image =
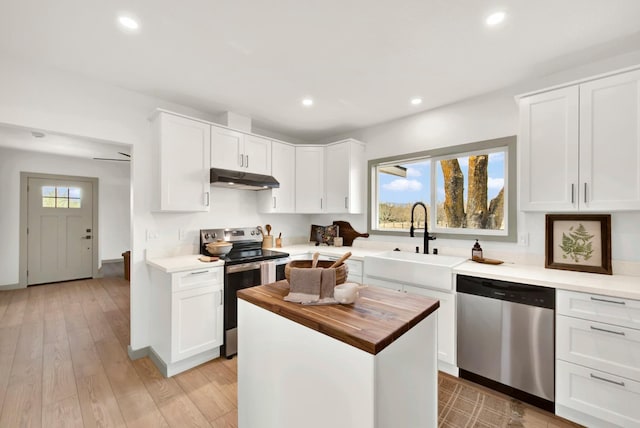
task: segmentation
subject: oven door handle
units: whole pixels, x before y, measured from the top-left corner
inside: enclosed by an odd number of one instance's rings
[[[230,274],[235,273],[248,271],[253,270],[259,270],[261,265],[260,261],[255,263],[247,263],[243,264],[233,265],[226,267],[226,273]]]

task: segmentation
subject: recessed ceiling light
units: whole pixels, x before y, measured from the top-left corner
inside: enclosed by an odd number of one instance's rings
[[[131,32],[137,31],[139,29],[139,25],[138,21],[129,15],[120,15],[117,20],[122,29]]]
[[[228,185],[232,186],[236,183],[233,182],[228,182]]]
[[[488,26],[495,26],[499,24],[505,20],[506,14],[504,11],[498,11],[488,16],[485,21]]]
[[[312,98],[308,97],[306,99],[305,97],[302,101],[303,106],[308,107],[312,106],[314,102]]]
[[[421,97],[415,97],[410,100],[410,103],[415,106],[420,105],[423,101]]]

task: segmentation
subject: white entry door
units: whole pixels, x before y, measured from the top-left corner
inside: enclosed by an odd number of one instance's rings
[[[27,284],[30,285],[92,277],[93,268],[93,239],[94,235],[93,218],[93,194],[91,181],[33,178],[29,177],[27,191],[28,196],[27,263]]]

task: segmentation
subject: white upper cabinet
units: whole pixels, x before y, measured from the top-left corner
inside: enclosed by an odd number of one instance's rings
[[[153,118],[154,136],[155,143],[153,149],[154,186],[157,186],[153,196],[154,202],[154,210],[163,211],[209,211],[210,188],[209,177],[210,139],[210,124],[160,111]]]
[[[519,155],[521,160],[520,167],[520,209],[527,211],[547,211],[570,210],[577,208],[576,189],[578,182],[578,87],[571,87],[536,95],[522,99],[520,103],[520,116]]]
[[[246,134],[225,128],[212,126],[211,135],[211,167],[248,172],[266,175],[271,175],[271,155],[272,143],[269,139],[253,135]]]
[[[325,192],[324,163],[325,158],[324,154],[325,146],[314,145],[316,146],[295,146],[295,212],[300,213],[321,213],[326,212]]]
[[[249,172],[265,175],[272,175],[272,141],[266,138],[250,135],[245,135],[243,152],[244,156],[244,168]]]
[[[287,144],[273,141],[271,156],[272,175],[279,183],[281,187],[268,190],[258,191],[258,207],[260,212],[267,213],[291,213],[295,212],[295,165],[296,159],[294,146]]]
[[[520,209],[524,211],[595,211],[640,210],[640,71],[633,71],[587,82],[582,84],[522,98],[520,102],[520,133],[519,137],[520,179]]]
[[[594,211],[627,210],[640,210],[640,70],[590,82],[580,85],[580,199],[581,209]]]
[[[364,144],[355,140],[351,139],[327,145],[325,151],[325,179],[326,201],[326,213],[348,213],[357,214],[362,213],[365,175],[364,158]]]

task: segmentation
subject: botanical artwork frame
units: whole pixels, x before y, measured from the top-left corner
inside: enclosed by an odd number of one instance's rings
[[[611,250],[611,214],[547,214],[545,230],[545,268],[605,274],[612,275]]]

